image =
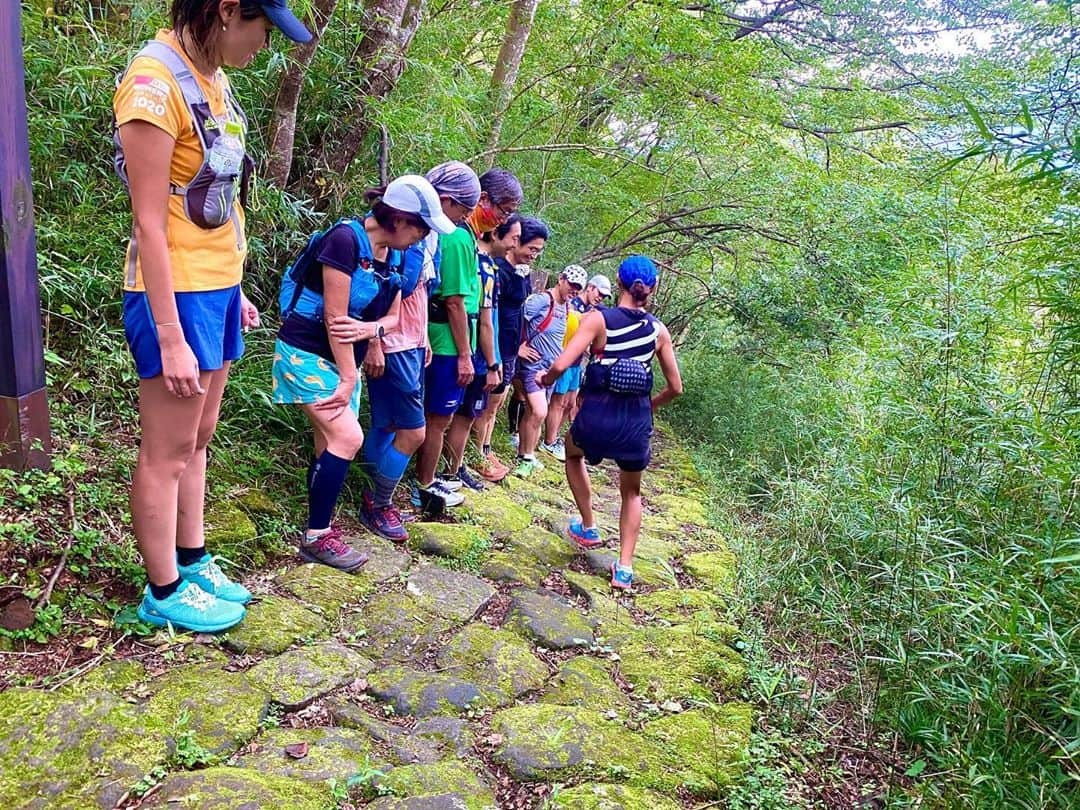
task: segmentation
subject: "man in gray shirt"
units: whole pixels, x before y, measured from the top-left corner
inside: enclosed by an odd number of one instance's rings
[[[544,466],[534,458],[541,428],[546,417],[551,387],[541,387],[536,380],[538,372],[546,371],[562,351],[566,329],[568,302],[582,291],[587,279],[584,269],[573,265],[564,270],[554,288],[528,296],[522,307],[524,340],[519,351],[518,377],[525,391],[528,409],[519,426],[518,464],[512,472],[519,477],[527,477]]]

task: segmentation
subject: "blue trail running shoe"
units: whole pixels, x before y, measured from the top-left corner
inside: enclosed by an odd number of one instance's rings
[[[162,600],[155,599],[148,585],[137,613],[141,620],[153,625],[161,627],[171,624],[175,627],[201,633],[213,633],[225,630],[239,623],[246,616],[246,609],[238,603],[225,600],[206,592],[196,583],[183,579],[175,592]]]
[[[588,529],[584,528],[581,520],[571,521],[568,531],[571,538],[580,548],[587,549],[593,549],[601,546],[603,542],[598,528],[594,527]]]
[[[178,570],[182,579],[198,585],[202,590],[223,600],[244,605],[251,601],[252,595],[242,584],[231,581],[224,573],[218,565],[215,558],[208,553],[191,565],[178,565]]]
[[[633,584],[633,573],[632,568],[625,567],[616,562],[613,562],[611,568],[612,575],[611,586],[618,589],[627,590],[631,588]]]

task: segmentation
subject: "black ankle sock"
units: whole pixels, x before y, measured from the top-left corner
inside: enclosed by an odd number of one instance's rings
[[[158,600],[162,600],[173,594],[178,588],[181,582],[181,578],[177,577],[173,582],[163,585],[156,585],[150,582],[149,586],[152,596]]]
[[[195,548],[188,548],[178,547],[177,552],[179,565],[190,565],[200,560],[205,555],[205,545]]]
[[[489,443],[482,446],[482,454],[486,456],[492,452],[492,447]]]

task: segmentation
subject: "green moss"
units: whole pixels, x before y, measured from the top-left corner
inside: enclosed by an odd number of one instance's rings
[[[109,661],[93,669],[78,681],[79,690],[103,689],[117,695],[121,694],[130,687],[146,678],[146,671],[143,663],[130,659],[117,661]]]
[[[721,593],[729,593],[733,592],[737,574],[737,561],[733,553],[722,551],[713,552],[698,552],[687,555],[683,562],[684,570],[689,574],[708,586]]]
[[[650,499],[650,505],[662,513],[664,519],[677,525],[690,525],[702,527],[708,527],[709,521],[703,501],[685,496],[665,493],[654,497]]]
[[[548,676],[548,667],[532,653],[530,646],[511,633],[478,622],[468,625],[448,642],[440,652],[437,660],[439,667],[477,684],[493,704],[502,705],[523,694],[541,688]]]
[[[298,601],[275,596],[268,596],[251,605],[243,622],[222,637],[226,646],[240,653],[250,653],[259,652],[272,655],[280,653],[298,641],[324,635],[327,630],[327,619],[304,607]]]
[[[281,510],[271,497],[261,490],[248,488],[234,498],[235,503],[250,514],[273,516],[279,514]]]
[[[482,780],[463,763],[456,760],[447,760],[436,763],[413,765],[396,768],[376,782],[380,790],[390,791],[394,796],[407,798],[438,797],[443,806],[458,808],[462,810],[492,810],[496,807],[494,796]],[[390,807],[395,805],[391,802],[385,802]]]
[[[529,526],[512,535],[508,541],[509,550],[516,554],[531,558],[550,568],[560,568],[569,564],[576,554],[568,539],[552,532],[541,526]],[[564,519],[560,513],[560,519]]]
[[[619,637],[633,630],[636,626],[631,612],[613,597],[613,592],[608,579],[602,578],[566,569],[561,572],[574,593],[588,599],[590,619],[597,622],[597,634],[609,640]]]
[[[513,596],[506,624],[508,628],[545,647],[556,650],[589,646],[594,642],[593,624],[575,607],[542,593],[523,590],[513,591]]]
[[[266,732],[253,742],[250,751],[240,758],[237,764],[241,767],[266,774],[297,779],[321,784],[330,779],[343,780],[370,767],[384,770],[388,765],[381,761],[376,753],[374,740],[366,732],[349,729],[325,728],[316,727],[296,729],[274,729]],[[293,758],[286,753],[285,747],[307,743],[306,755],[301,758]]]
[[[167,778],[144,807],[163,807],[187,810],[281,810],[328,810],[331,806],[325,786],[317,787],[298,780],[241,768],[215,767],[199,771],[178,773]]]
[[[745,681],[746,667],[740,656],[723,642],[700,633],[692,625],[677,625],[670,627],[638,627],[619,640],[618,649],[621,658],[620,674],[634,686],[637,694],[659,700],[690,698],[713,701],[715,692],[734,689]]]
[[[491,584],[485,580],[463,571],[452,571],[437,565],[422,564],[411,572],[407,585],[407,591],[424,609],[443,618],[457,622],[467,621],[479,612],[496,594]]]
[[[629,707],[629,700],[613,681],[609,665],[599,659],[587,656],[578,656],[563,663],[557,675],[552,679],[552,686],[539,700],[544,703],[569,706],[586,706],[595,710],[623,712]]]
[[[559,791],[550,802],[550,810],[645,810],[679,810],[680,805],[663,795],[649,790],[622,785],[595,783],[590,783]]]
[[[674,624],[696,621],[716,621],[724,607],[724,600],[713,592],[697,589],[681,589],[673,588],[660,590],[639,596],[635,600],[635,606],[658,618]]]
[[[550,508],[561,509],[565,508],[569,499],[565,488],[545,486],[530,479],[521,479],[514,477],[508,487],[509,497],[514,500],[528,507],[535,514],[534,506],[543,504]]]
[[[534,525],[545,529],[559,537],[564,537],[570,520],[569,504],[562,500],[559,507],[553,507],[542,504],[533,505],[529,507],[533,520]]]
[[[473,706],[488,705],[484,694],[477,685],[449,673],[420,671],[397,665],[392,665],[379,668],[371,673],[368,679],[368,690],[376,698],[389,704],[396,714],[423,717],[442,715],[454,716]]]
[[[483,554],[490,546],[491,539],[489,534],[481,528],[474,526],[428,522],[417,522],[408,526],[410,548],[434,555],[459,560],[473,560],[479,568]]]
[[[168,735],[171,749],[182,739],[215,755],[227,754],[243,745],[256,734],[269,706],[269,696],[261,687],[252,683],[244,673],[228,672],[215,665],[189,665],[171,671],[148,684],[153,694],[145,706],[148,714],[170,724]]]
[[[497,488],[489,488],[481,493],[471,493],[461,508],[462,513],[473,523],[482,527],[494,537],[501,539],[505,538],[529,525],[531,521],[530,513]]]
[[[291,711],[304,707],[319,697],[347,684],[370,671],[373,666],[371,661],[337,642],[333,641],[289,651],[279,656],[264,660],[248,671],[247,676],[250,681],[270,695],[272,700]]]
[[[375,583],[362,572],[358,574],[349,574],[318,563],[308,563],[292,569],[277,577],[276,583],[307,604],[315,606],[329,616],[338,613],[342,607],[360,602],[365,596],[374,591]]]
[[[608,720],[599,712],[584,708],[535,703],[512,707],[496,713],[492,721],[492,731],[504,739],[494,754],[494,759],[506,766],[514,777],[522,781],[557,781],[582,778],[618,779],[645,786],[672,784],[662,752],[657,744],[626,728],[622,723]]]
[[[344,622],[347,630],[355,632],[364,631],[367,636],[361,641],[373,659],[387,658],[396,661],[407,661],[420,656],[428,646],[436,642],[439,636],[454,626],[453,621],[439,616],[407,592],[387,592],[376,596],[362,606],[358,612],[347,617]]]
[[[526,555],[512,551],[497,551],[488,556],[480,572],[483,577],[500,583],[518,583],[532,587],[537,587],[549,573],[549,568],[535,559]]]
[[[76,685],[50,693],[27,689],[10,689],[0,694],[0,807],[112,808],[129,786],[167,758],[166,733],[162,719],[106,691]]]
[[[228,501],[219,501],[208,507],[205,514],[205,528],[206,546],[211,553],[219,555],[244,568],[254,568],[265,564],[267,560],[265,549],[258,542],[258,530],[249,516],[236,505]]]
[[[646,724],[643,730],[645,736],[660,743],[671,766],[685,788],[697,796],[705,798],[717,797],[739,777],[748,760],[751,728],[752,708],[745,703],[727,703],[713,709],[697,710],[664,717]]]

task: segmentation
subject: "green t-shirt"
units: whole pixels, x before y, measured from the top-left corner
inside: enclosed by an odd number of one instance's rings
[[[441,260],[439,267],[440,283],[437,292],[438,297],[463,295],[465,309],[470,317],[470,347],[474,352],[476,347],[476,320],[479,310],[481,293],[475,236],[467,226],[459,226],[453,233],[439,237]],[[436,355],[456,356],[457,352],[449,324],[429,322],[428,330],[432,353]]]

